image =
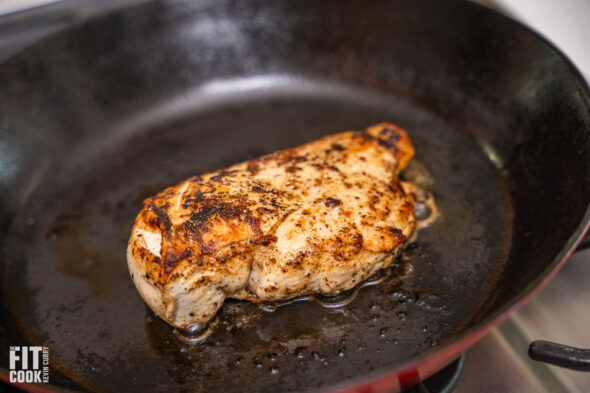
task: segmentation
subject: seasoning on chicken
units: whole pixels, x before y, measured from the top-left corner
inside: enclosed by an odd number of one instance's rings
[[[274,153],[211,173],[195,176],[146,199],[133,227],[127,253],[128,266],[133,280],[141,296],[156,314],[179,329],[197,323],[205,323],[213,318],[227,297],[255,302],[284,300],[306,294],[337,294],[353,287],[389,265],[403,245],[416,229],[414,185],[400,181],[396,176],[412,159],[414,151],[406,132],[393,124],[385,123],[369,127],[363,131],[350,131],[327,136],[295,148]]]

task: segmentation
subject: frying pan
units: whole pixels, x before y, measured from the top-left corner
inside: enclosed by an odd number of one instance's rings
[[[0,65],[0,198],[3,349],[11,345],[43,345],[50,348],[50,385],[28,385],[29,390],[124,392],[290,392],[317,391],[386,392],[410,386],[447,364],[517,308],[555,273],[582,238],[590,213],[590,101],[588,89],[578,73],[556,49],[520,25],[482,7],[464,1],[254,1],[205,0],[142,3],[69,28],[31,46]],[[218,326],[205,342],[195,346],[177,339],[168,325],[153,315],[137,294],[128,275],[124,252],[132,223],[144,198],[189,176],[313,140],[327,133],[361,128],[380,121],[392,121],[407,129],[416,148],[416,160],[428,178],[442,216],[403,253],[401,277],[362,289],[352,303],[335,311],[311,302],[294,303],[268,313],[247,302],[227,301],[220,313]],[[8,350],[1,350],[2,379],[6,379]]]

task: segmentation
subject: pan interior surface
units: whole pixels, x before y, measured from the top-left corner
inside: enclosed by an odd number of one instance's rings
[[[217,94],[212,104],[199,107],[208,97],[195,97],[195,109],[185,115],[166,118],[167,109],[156,110],[163,118],[151,119],[152,127],[112,132],[113,141],[85,141],[46,175],[16,218],[5,247],[14,246],[8,259],[25,261],[12,267],[9,293],[12,310],[32,341],[53,348],[52,361],[82,378],[80,385],[107,391],[159,391],[174,387],[195,391],[299,391],[328,385],[372,370],[400,365],[453,335],[469,317],[497,276],[506,258],[510,235],[510,205],[503,179],[474,139],[456,130],[438,117],[398,99],[344,86],[272,77],[232,83],[261,84],[266,87],[227,96]],[[227,301],[219,315],[220,323],[206,343],[193,345],[178,340],[168,325],[153,315],[137,294],[127,270],[124,252],[134,218],[141,207],[142,199],[193,174],[202,173],[346,129],[357,129],[384,120],[393,120],[408,129],[417,152],[415,159],[426,167],[433,180],[431,187],[442,216],[431,226],[424,230],[399,262],[405,271],[401,279],[362,289],[352,304],[332,311],[310,302],[287,305],[270,314],[247,302]],[[28,239],[26,248],[20,241]]]
[[[489,10],[459,0],[375,1],[255,1],[205,0],[197,2],[174,0],[166,2],[148,2],[56,34],[0,65],[0,270],[2,286],[0,340],[4,345],[47,345],[51,350],[52,384],[104,392],[283,392],[312,391],[387,371],[434,352],[508,308],[535,286],[559,263],[588,215],[590,195],[590,101],[587,88],[561,55],[531,32]],[[353,303],[332,311],[312,302],[291,304],[268,313],[247,302],[227,301],[220,312],[218,325],[205,343],[194,345],[178,340],[169,326],[153,315],[137,293],[127,271],[125,251],[132,224],[144,198],[189,177],[344,130],[359,129],[386,120],[406,128],[416,149],[415,163],[433,180],[429,185],[441,214],[438,220],[424,230],[399,262],[400,277],[363,289]],[[8,365],[7,352],[0,354],[0,367]]]

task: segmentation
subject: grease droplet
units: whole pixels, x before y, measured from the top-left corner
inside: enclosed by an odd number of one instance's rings
[[[198,324],[198,323],[189,325],[186,329],[183,330],[175,328],[173,332],[176,337],[183,341],[194,343],[199,343],[205,341],[211,334],[217,324],[219,320],[216,317],[207,323],[203,324]]]
[[[401,301],[408,301],[412,299],[412,294],[404,290],[400,289],[393,292],[391,292],[389,296],[394,299]]]
[[[423,202],[417,202],[415,206],[415,218],[420,221],[424,221],[430,217],[432,212],[430,208]]]
[[[295,351],[295,355],[300,359],[304,358],[307,354],[307,349],[304,347],[297,347]]]

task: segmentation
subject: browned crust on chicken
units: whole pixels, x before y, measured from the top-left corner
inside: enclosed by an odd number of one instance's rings
[[[144,207],[136,219],[128,249],[128,263],[135,283],[143,297],[156,313],[175,326],[206,321],[214,315],[226,296],[254,301],[286,299],[304,293],[335,294],[350,288],[390,263],[396,251],[415,230],[414,208],[415,196],[405,192],[396,175],[413,158],[413,149],[405,131],[390,123],[383,123],[361,131],[341,132],[292,149],[281,151],[211,173],[193,177],[145,200]]]

